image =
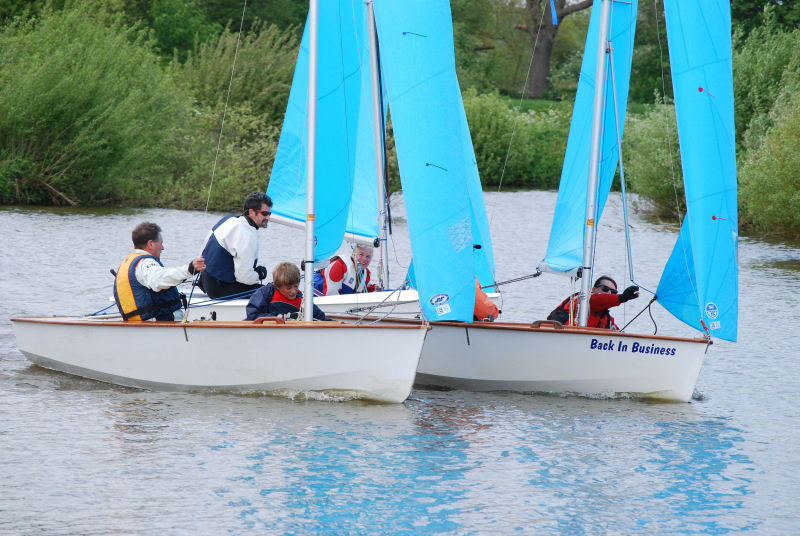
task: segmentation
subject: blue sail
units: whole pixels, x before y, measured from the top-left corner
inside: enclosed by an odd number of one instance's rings
[[[456,76],[450,6],[446,0],[409,0],[390,2],[375,2],[374,7],[385,83],[393,127],[406,209],[420,302],[424,312],[431,320],[450,320],[471,321],[474,307],[475,266],[473,210],[481,210],[470,196],[474,162],[474,155],[470,161],[466,148],[463,104]]]
[[[364,2],[357,0],[339,0],[320,2],[317,122],[316,188],[315,197],[315,260],[327,259],[337,251],[341,244],[350,211],[357,148],[360,142],[372,143],[372,133],[359,140],[360,101],[362,90],[362,68],[370,66],[362,63],[364,50],[368,50]],[[307,134],[308,31],[305,27],[278,147],[267,192],[273,198],[273,213],[298,221],[305,221]]]
[[[738,218],[733,96],[730,3],[726,0],[704,0],[700,2],[682,2],[665,0],[665,10],[687,210],[680,236],[657,289],[658,301],[674,315],[689,325],[702,330],[701,320],[713,336],[733,341],[737,338],[738,312],[738,265],[737,260]]]
[[[600,15],[600,0],[595,0],[590,20],[579,81],[551,231],[544,263],[547,270],[567,272],[582,266],[584,243],[584,225],[586,221],[586,202],[589,171],[590,149]],[[622,130],[626,109],[636,20],[637,2],[612,2],[608,36],[613,48],[613,70],[616,88],[617,109]],[[598,189],[597,216],[598,221],[604,208],[617,166],[619,156],[612,85],[612,69],[606,68],[606,88]]]

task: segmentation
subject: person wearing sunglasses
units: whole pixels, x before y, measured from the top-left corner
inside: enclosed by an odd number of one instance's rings
[[[603,275],[596,280],[589,300],[590,310],[587,327],[619,330],[609,309],[626,302],[639,296],[639,287],[634,285],[627,287],[622,293],[618,295],[617,284],[611,277]],[[576,293],[566,299],[548,315],[547,320],[556,320],[564,325],[573,326],[578,325],[578,313],[579,293]]]
[[[200,275],[199,287],[211,298],[218,298],[240,294],[258,289],[261,285],[261,281],[267,277],[267,269],[258,263],[258,230],[267,227],[271,214],[272,200],[266,193],[257,191],[246,195],[242,215],[228,215],[219,220],[208,233],[202,251],[202,256],[205,260],[206,268]]]

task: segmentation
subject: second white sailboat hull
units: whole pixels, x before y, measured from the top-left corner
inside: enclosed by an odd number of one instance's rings
[[[522,324],[486,324],[468,325],[448,323],[433,323],[431,332],[426,340],[417,373],[416,384],[438,386],[477,391],[507,390],[511,391],[583,394],[596,396],[628,394],[634,396],[679,401],[690,401],[702,365],[707,345],[706,340],[640,336],[597,330],[535,328]]]
[[[685,402],[691,400],[708,344],[707,340],[629,334],[600,329],[574,328],[555,329],[551,322],[535,328],[530,324],[508,323],[480,323],[432,322],[420,359],[415,384],[421,387],[429,386],[476,391],[504,391],[567,394],[603,397],[626,396]],[[392,322],[408,324],[412,321],[392,320]]]

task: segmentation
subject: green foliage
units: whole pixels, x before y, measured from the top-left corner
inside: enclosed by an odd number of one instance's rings
[[[299,42],[294,28],[280,29],[273,25],[265,26],[258,24],[253,31],[242,36],[237,56],[236,51],[238,34],[225,31],[217,39],[206,42],[196,52],[192,53],[184,65],[174,61],[173,68],[176,78],[194,97],[201,108],[222,109],[228,92],[235,57],[234,79],[230,95],[230,104],[248,103],[256,113],[264,114],[267,124],[279,125],[282,121],[291,85]]]
[[[797,56],[797,51],[800,47],[800,31],[787,32],[780,30],[774,18],[768,16],[763,26],[753,30],[745,40],[738,35],[739,46],[735,48],[733,56],[734,87],[736,96],[735,107],[736,132],[740,150],[757,150],[764,136],[774,123],[775,117],[771,112],[785,87],[793,85],[800,77],[800,61]]]
[[[243,0],[205,0],[203,4],[210,20],[225,26],[229,24],[233,28],[238,30],[240,22],[242,22],[244,31],[248,33],[254,29],[254,25],[260,20],[276,26],[281,29],[302,27],[305,21],[309,5],[308,0],[260,0],[256,2],[248,2],[244,11],[244,20],[242,21],[243,9]]]
[[[791,30],[797,28],[800,24],[800,1],[796,0],[736,0],[731,3],[731,10],[732,24],[742,33],[746,35],[763,24],[767,18],[771,17],[783,30]]]
[[[567,18],[560,22],[560,27],[554,43],[551,57],[550,88],[550,95],[555,99],[573,101],[576,93],[591,10],[583,10],[572,14]]]
[[[205,43],[221,32],[222,28],[218,23],[213,23],[207,20],[206,15],[194,0],[153,0],[151,11],[152,24],[159,48],[163,54],[169,55],[174,53],[181,60],[185,59],[188,53],[194,46],[196,42]]]
[[[18,21],[3,28],[0,39],[0,166],[0,203],[101,203],[138,201],[154,203],[150,193],[155,186],[169,181],[176,166],[176,155],[188,114],[186,100],[163,71],[144,34],[124,27],[117,18],[91,6],[87,1],[57,12],[47,7],[36,20]]]
[[[785,236],[800,236],[800,92],[800,84],[786,85],[771,114],[775,119],[775,123],[762,138],[762,143],[740,160],[739,180],[740,184],[740,204],[744,209],[743,223],[760,231]]]
[[[666,26],[664,18],[663,2],[658,3],[650,2],[640,2],[637,12],[637,19],[631,71],[629,94],[629,101],[644,103],[650,103],[654,93],[668,96],[672,94],[669,49],[667,45]]]
[[[187,149],[182,159],[187,167],[163,199],[168,206],[190,209],[204,209],[208,200],[211,208],[222,210],[238,210],[244,197],[254,190],[266,190],[269,173],[273,163],[280,130],[267,122],[266,116],[253,110],[249,103],[241,103],[227,109],[218,156],[217,149],[223,112],[206,111],[195,116]]]
[[[475,90],[468,90],[464,96],[464,103],[483,185],[524,188],[555,188],[558,184],[570,121],[570,110],[561,104],[543,111],[530,111],[523,114],[509,108],[506,99],[496,93],[479,95]]]
[[[659,216],[676,218],[685,213],[685,204],[681,168],[680,154],[677,135],[674,106],[661,104],[657,104],[641,115],[629,114],[626,121],[623,145],[624,168],[628,189],[644,197],[650,202],[652,211]]]

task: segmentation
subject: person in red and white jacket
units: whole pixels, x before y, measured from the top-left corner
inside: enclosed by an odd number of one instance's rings
[[[327,267],[315,273],[314,280],[314,291],[316,296],[337,295],[370,292],[380,290],[371,278],[371,273],[368,267],[373,257],[373,248],[369,246],[358,245],[348,259],[337,256],[333,257]]]

